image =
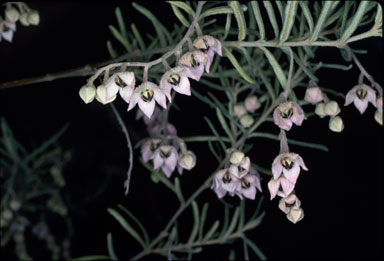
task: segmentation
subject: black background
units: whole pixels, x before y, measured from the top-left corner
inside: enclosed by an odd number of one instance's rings
[[[123,197],[123,184],[128,163],[128,155],[123,134],[112,113],[111,109],[96,102],[87,105],[78,97],[78,90],[85,82],[86,78],[73,78],[0,90],[0,115],[5,117],[19,140],[31,148],[53,134],[67,122],[72,124],[61,140],[62,147],[73,151],[73,158],[66,170],[68,200],[74,225],[71,249],[74,257],[92,254],[106,254],[106,233],[112,230],[117,254],[121,258],[131,256],[139,252],[139,247],[106,211],[106,207],[114,207],[119,203],[125,206],[144,222],[152,239],[164,226],[178,205],[175,197],[161,184],[153,184],[146,170],[135,162],[129,197]],[[362,116],[353,105],[346,107],[341,105],[345,102],[337,98],[342,110],[341,115],[346,127],[342,133],[331,132],[328,128],[328,119],[312,118],[304,122],[302,127],[293,127],[287,138],[322,143],[330,148],[330,153],[294,146],[290,149],[302,156],[310,171],[301,173],[296,189],[305,212],[305,218],[296,225],[289,222],[278,208],[278,199],[270,201],[267,186],[268,178],[263,178],[262,183],[265,198],[263,204],[266,214],[261,226],[246,234],[270,257],[382,257],[382,128],[374,119],[375,110],[371,104]],[[31,8],[39,10],[41,18],[40,26],[23,27],[19,24],[12,44],[2,41],[0,45],[0,82],[51,73],[109,59],[105,41],[112,38],[107,25],[116,25],[114,9],[119,4],[128,25],[133,21],[140,30],[154,34],[154,30],[150,23],[127,3],[37,3],[30,3]],[[169,121],[176,125],[180,137],[208,133],[202,114],[214,115],[195,98],[176,95],[176,103],[182,107],[181,111],[171,110]],[[207,144],[190,144],[189,148],[197,154],[198,162],[195,169],[181,177],[184,195],[190,195],[215,168],[214,158],[209,154]],[[368,55],[357,55],[362,63],[377,81],[382,85],[382,38],[371,38],[351,45],[350,47],[369,50]],[[345,93],[357,83],[359,72],[355,66],[349,72],[323,69],[318,72],[319,85],[337,90]],[[252,161],[268,168],[280,149],[276,141],[254,139],[254,149],[249,154]],[[134,143],[146,136],[144,123],[134,121],[135,112],[126,113],[127,105],[119,98],[115,103],[123,117]],[[178,22],[167,3],[154,3],[144,2],[144,6],[149,7],[166,26]],[[224,210],[212,191],[208,190],[198,198],[199,203],[210,202],[210,208],[207,224],[211,224]],[[344,63],[337,48],[322,48],[317,51],[317,60],[333,63]],[[199,257],[225,259],[231,249],[228,245],[207,247]],[[187,239],[191,226],[192,216],[189,210],[179,220],[180,231]],[[32,254],[45,256],[39,249],[42,243],[35,241],[27,247]],[[278,134],[278,129],[272,123],[266,123],[259,130]],[[66,232],[60,224],[53,224],[59,238],[63,238]],[[246,208],[250,213],[256,207],[257,202],[247,200]],[[242,259],[242,245],[238,241],[235,245],[238,259]],[[238,199],[225,198],[229,203],[238,204]],[[101,196],[96,193],[103,185],[107,185]],[[198,86],[200,92],[204,92],[204,88],[192,80],[192,85]],[[2,255],[9,257],[10,251],[2,251]],[[134,157],[138,158],[140,153],[136,150]],[[313,110],[309,105],[303,110]]]

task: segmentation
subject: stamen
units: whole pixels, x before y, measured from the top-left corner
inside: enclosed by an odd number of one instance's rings
[[[282,166],[288,170],[292,168],[294,164],[294,163],[290,158],[286,157],[284,157],[281,161]]]
[[[250,183],[246,180],[245,179],[241,179],[241,185],[243,189],[248,189],[250,187]]]
[[[122,88],[128,85],[117,75],[115,78],[115,82],[118,86]]]
[[[232,179],[229,172],[226,172],[224,176],[223,175],[223,179],[222,179],[225,184],[227,184],[231,182],[232,180]]]
[[[150,150],[153,152],[159,147],[160,143],[157,143],[151,142],[150,146]]]
[[[149,89],[144,89],[141,93],[141,97],[143,101],[148,102],[148,103],[152,101],[154,94],[153,90]]]
[[[293,112],[292,108],[290,108],[287,113],[283,112],[280,113],[282,118],[286,119],[290,118],[293,114]]]
[[[171,84],[175,86],[179,85],[181,79],[179,75],[177,74],[173,74],[169,75],[169,76],[167,81]]]
[[[165,152],[162,150],[160,150],[160,156],[163,158],[168,158],[170,156],[171,152],[172,151]]]
[[[191,63],[192,67],[196,67],[200,65],[200,63],[196,61],[193,54],[191,56]]]
[[[367,94],[367,91],[363,88],[361,88],[357,90],[356,93],[357,97],[361,100],[365,98]]]

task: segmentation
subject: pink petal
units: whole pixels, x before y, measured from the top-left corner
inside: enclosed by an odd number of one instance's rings
[[[305,164],[301,156],[298,156],[298,160],[297,158],[299,164],[301,167],[303,169],[307,171],[308,171],[308,169]]]
[[[292,125],[292,121],[290,119],[286,119],[280,118],[280,120],[278,126],[278,127],[287,131],[289,131],[291,129]]]
[[[251,162],[250,163],[250,159],[249,157],[245,157],[240,165],[240,166],[246,170],[248,172],[250,168]]]
[[[122,80],[123,80],[126,85],[130,87],[134,87],[135,85],[135,77],[133,72],[121,72],[117,74],[121,79]]]
[[[14,32],[11,30],[6,31],[8,32],[2,32],[2,37],[9,42],[12,42]]]
[[[276,181],[280,176],[282,172],[283,168],[283,167],[280,162],[280,156],[277,156],[278,160],[276,162],[276,159],[272,165],[272,169],[273,177]]]
[[[108,100],[114,96],[118,93],[120,88],[115,82],[116,73],[108,79],[105,85],[106,91],[107,100]]]
[[[289,170],[283,168],[283,173],[286,178],[287,179],[293,184],[295,184],[298,177],[300,173],[300,168],[298,163],[294,162],[293,167]]]
[[[376,107],[377,107],[376,102],[376,96],[375,92],[372,88],[368,87],[366,87],[367,91],[368,91],[366,99],[372,104]]]
[[[276,196],[278,189],[279,191],[280,183],[280,179],[276,180],[272,179],[268,182],[268,188],[270,192],[271,196],[271,200]]]
[[[123,99],[125,102],[129,103],[131,98],[134,91],[134,87],[128,86],[121,88],[119,90],[120,95]],[[108,94],[107,95],[108,97]]]
[[[213,61],[214,54],[212,49],[209,49],[207,53],[208,57],[207,61],[205,65],[205,70],[208,74],[209,73],[210,67]]]
[[[162,170],[169,179],[171,175],[172,175],[173,171],[174,170],[171,170],[168,166],[164,164],[164,166],[163,164],[161,170],[162,168]]]
[[[213,50],[220,56],[222,56],[222,46],[221,41],[220,41],[216,39],[216,45],[217,45],[216,47],[212,47]]]
[[[132,96],[128,107],[128,111],[129,111],[135,107],[135,106],[139,101],[140,100],[141,100],[140,96],[140,92],[135,91]]]
[[[215,191],[218,197],[219,198],[223,198],[227,193],[227,191],[221,187],[220,186],[216,188],[215,187]]]
[[[161,89],[168,99],[170,103],[171,101],[171,92],[172,86],[167,80],[169,73],[169,71],[168,71],[164,73],[161,79],[159,88]]]
[[[177,92],[181,94],[187,95],[189,96],[191,95],[190,84],[190,83],[187,77],[185,76],[184,76],[180,78],[180,84],[177,86],[173,86],[173,89]]]
[[[138,103],[139,107],[148,118],[152,118],[151,117],[154,111],[155,107],[155,101],[153,100],[149,102],[146,102],[141,99],[139,99]]]
[[[241,178],[239,172],[238,167],[235,165],[231,165],[229,169],[229,171],[232,177],[233,176],[237,178]]]
[[[163,159],[160,155],[160,149],[157,149],[154,153],[152,157],[153,159],[154,169],[156,169],[160,168],[163,164],[164,160]]]
[[[297,103],[293,103],[293,114],[291,118],[291,121],[297,125],[300,126],[302,123],[304,119],[304,113],[302,109]]]
[[[357,98],[354,100],[354,104],[357,109],[358,109],[361,114],[363,114],[367,108],[368,106],[368,100],[364,99],[365,100],[359,100],[361,99]]]
[[[176,151],[173,147],[172,150],[171,155],[167,158],[165,160],[165,165],[166,165],[173,171],[175,168],[177,164],[178,158],[178,156]]]
[[[253,200],[255,199],[256,192],[256,188],[254,186],[250,186],[248,189],[244,189],[242,190],[242,194],[246,197]]]
[[[286,195],[283,197],[287,197],[294,189],[295,185],[290,182],[285,178],[280,178],[280,181],[283,192]]]
[[[183,171],[183,168],[179,165],[178,164],[177,169],[180,175],[182,175]]]
[[[168,108],[166,106],[166,97],[164,93],[157,87],[152,89],[154,90],[154,98],[158,104],[164,108],[164,109]]]

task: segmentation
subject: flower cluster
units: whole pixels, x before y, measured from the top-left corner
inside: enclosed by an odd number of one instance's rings
[[[0,43],[2,39],[12,43],[14,33],[16,30],[16,24],[19,20],[21,24],[25,26],[34,25],[39,25],[40,19],[38,11],[30,9],[25,3],[19,2],[13,2],[7,4],[4,12],[5,20],[0,15]]]
[[[240,123],[241,125],[246,128],[250,127],[253,123],[254,122],[254,118],[252,116],[253,113],[258,110],[261,106],[261,104],[258,99],[257,96],[253,95],[249,95],[244,101],[245,102],[240,102],[233,106],[233,113],[238,119],[239,117]]]
[[[251,163],[249,157],[246,157],[241,151],[236,151],[232,153],[230,160],[231,165],[227,168],[220,170],[215,174],[213,182],[211,187],[216,193],[219,198],[224,197],[227,193],[231,196],[237,195],[243,200],[243,196],[250,199],[255,200],[257,190],[262,191],[260,183],[260,178],[259,174],[256,169],[251,167]]]

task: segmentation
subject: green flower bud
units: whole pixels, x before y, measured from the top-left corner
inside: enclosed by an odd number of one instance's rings
[[[341,132],[344,128],[344,126],[342,118],[338,116],[335,116],[330,118],[329,125],[330,130],[334,131],[335,132]]]
[[[28,14],[25,12],[21,13],[21,14],[19,19],[21,24],[25,26],[29,26],[30,24],[28,21]]]
[[[91,102],[95,99],[96,95],[96,88],[92,85],[87,84],[80,88],[79,93],[80,96],[83,101],[87,104]]]
[[[191,151],[188,151],[180,157],[178,162],[179,164],[183,169],[190,170],[196,165],[196,158],[195,154]]]
[[[335,116],[339,114],[340,113],[340,109],[337,102],[335,101],[330,101],[326,103],[324,109],[325,114],[331,116]]]
[[[104,105],[113,101],[116,99],[116,95],[112,97],[109,99],[107,99],[107,92],[105,86],[106,85],[100,85],[97,87],[96,94],[96,100],[98,101]]]
[[[250,127],[253,123],[254,122],[253,117],[248,114],[247,114],[245,115],[244,115],[240,118],[240,122],[242,126],[246,128]]]
[[[325,117],[326,115],[324,111],[325,105],[324,103],[318,103],[317,105],[316,103],[315,114],[316,114],[321,118]]]
[[[241,163],[245,156],[243,152],[239,151],[236,151],[231,154],[230,163],[232,164],[239,165]]]
[[[33,10],[29,12],[28,11],[27,21],[32,25],[36,25],[36,27],[39,23],[40,19],[38,11],[34,10]]]
[[[5,16],[6,20],[13,23],[17,22],[20,16],[20,15],[17,9],[13,7],[7,7],[5,10]]]
[[[383,117],[382,113],[378,110],[376,110],[374,117],[377,122],[381,125],[383,125]]]

